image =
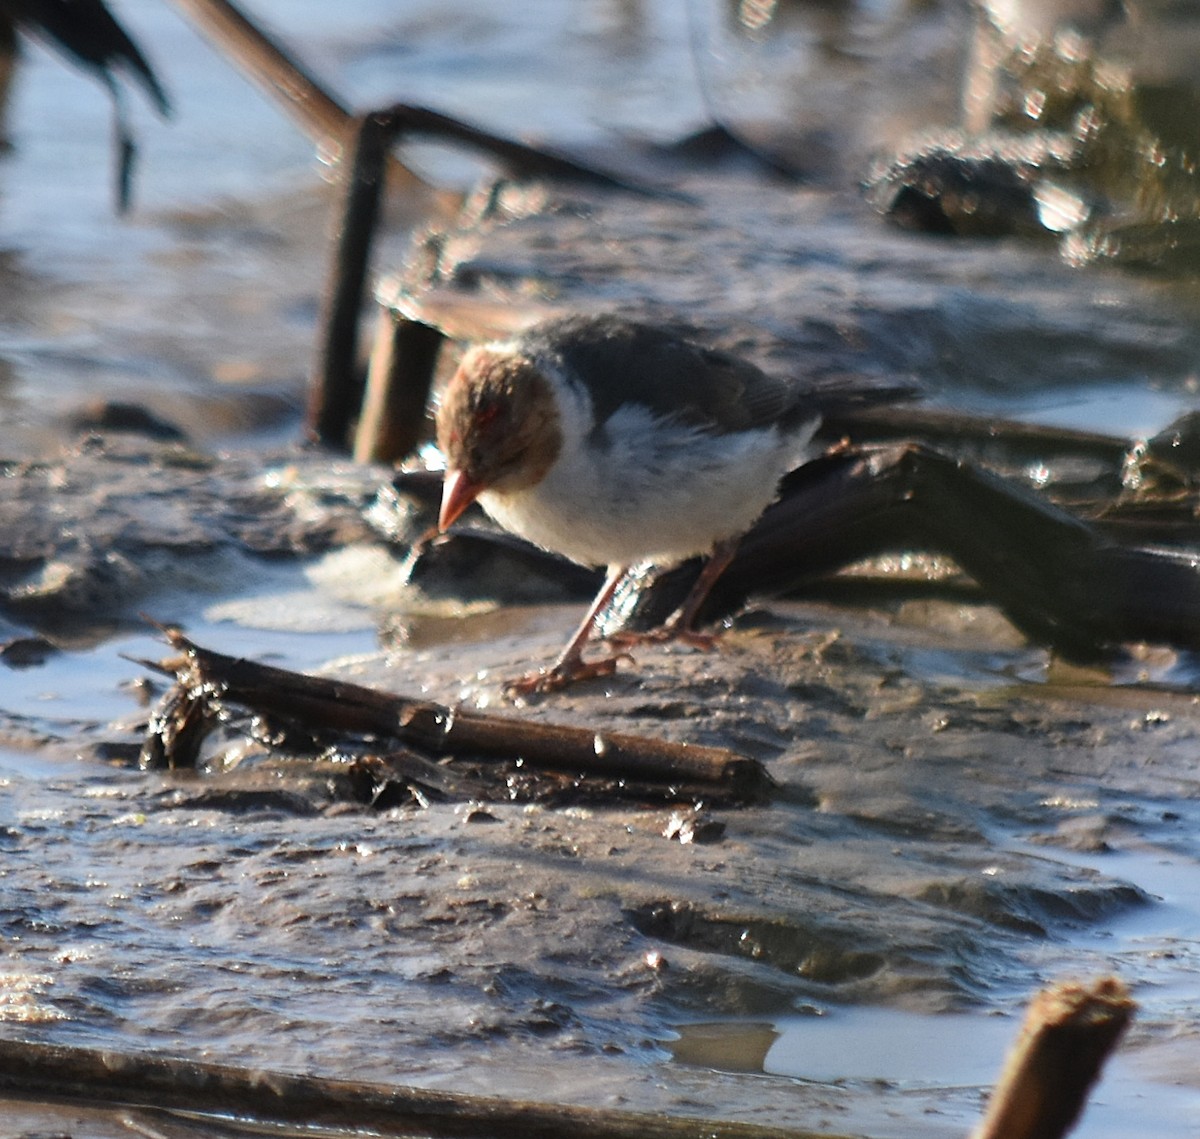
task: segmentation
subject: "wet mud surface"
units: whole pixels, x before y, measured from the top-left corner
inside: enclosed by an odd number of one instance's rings
[[[302,457],[269,470],[257,462],[220,459],[183,444],[157,444],[140,437],[85,435],[59,457],[5,463],[0,523],[10,536],[0,557],[4,599],[10,612],[27,620],[49,623],[129,616],[139,597],[149,596],[163,583],[181,589],[189,571],[201,579],[205,560],[240,554],[267,559],[314,554],[367,533],[355,502],[336,486],[337,470],[322,462],[319,477],[324,485],[306,486]],[[348,473],[361,496],[370,476],[363,472]]]

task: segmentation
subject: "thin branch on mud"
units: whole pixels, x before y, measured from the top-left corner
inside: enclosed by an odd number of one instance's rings
[[[1063,983],[1038,993],[1031,1003],[1017,1041],[1009,1055],[985,1117],[972,1139],[1062,1139],[1082,1114],[1088,1092],[1099,1077],[1101,1068],[1130,1022],[1136,1007],[1124,985],[1114,977],[1103,977],[1090,986]]]
[[[569,773],[670,784],[706,785],[741,796],[760,797],[772,782],[760,763],[727,749],[595,729],[531,721],[513,716],[487,715],[340,681],[306,675],[201,648],[175,629],[162,630],[179,657],[148,666],[177,678],[152,719],[140,759],[144,768],[194,767],[202,741],[233,705],[267,719],[276,718],[314,732],[363,735],[440,756],[517,761],[533,767]]]
[[[280,1136],[311,1136],[315,1131],[456,1139],[552,1139],[568,1134],[583,1139],[818,1139],[813,1132],[703,1119],[548,1104],[451,1092],[272,1072],[133,1053],[123,1053],[0,1039],[0,1095],[26,1099],[186,1113],[193,1122],[210,1118],[222,1125],[233,1121]]]

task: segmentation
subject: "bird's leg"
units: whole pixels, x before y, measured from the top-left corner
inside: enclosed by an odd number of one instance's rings
[[[607,676],[614,673],[618,662],[623,659],[633,662],[628,653],[620,652],[601,660],[585,661],[581,653],[592,632],[598,616],[611,601],[620,583],[628,571],[628,566],[614,565],[609,567],[604,583],[578,628],[553,666],[530,673],[508,683],[505,687],[506,695],[517,696],[557,691],[578,680]]]
[[[698,631],[693,628],[694,620],[716,581],[734,558],[740,539],[734,538],[717,542],[686,597],[677,610],[659,627],[645,632],[617,633],[608,638],[612,644],[625,645],[652,642],[658,643],[679,640],[698,648],[711,649],[717,641],[714,635]]]
[[[713,635],[700,633],[693,628],[694,620],[715,583],[732,561],[738,548],[739,538],[722,540],[715,544],[713,550],[684,601],[661,628],[671,636],[709,648],[714,642]]]

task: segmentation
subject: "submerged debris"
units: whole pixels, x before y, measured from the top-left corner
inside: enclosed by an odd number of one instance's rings
[[[331,1079],[146,1055],[0,1039],[0,1091],[22,1097],[53,1097],[71,1104],[105,1105],[186,1115],[198,1121],[225,1121],[232,1112],[252,1126],[287,1136],[311,1133],[311,1129],[365,1131],[380,1135],[549,1139],[568,1133],[588,1139],[817,1139],[814,1131],[721,1120],[535,1102],[500,1096],[483,1097],[454,1091]],[[1061,984],[1037,993],[976,1139],[1062,1139],[1082,1112],[1086,1096],[1131,1019],[1135,1006],[1122,983],[1108,976],[1088,986]],[[664,968],[664,961],[648,960],[650,968]],[[823,1126],[820,1134],[835,1139]]]
[[[0,1090],[20,1096],[64,1097],[68,1102],[111,1105],[173,1116],[178,1111],[202,1125],[213,1124],[223,1131],[230,1114],[282,1136],[308,1135],[314,1130],[364,1132],[382,1136],[439,1136],[445,1139],[556,1139],[566,1133],[584,1139],[815,1139],[814,1132],[728,1121],[542,1103],[519,1099],[256,1070],[162,1057],[0,1040]]]

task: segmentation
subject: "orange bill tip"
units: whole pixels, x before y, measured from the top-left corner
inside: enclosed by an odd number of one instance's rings
[[[443,489],[438,524],[438,532],[445,532],[475,500],[483,488],[483,484],[473,481],[462,470],[447,470],[443,482]]]

